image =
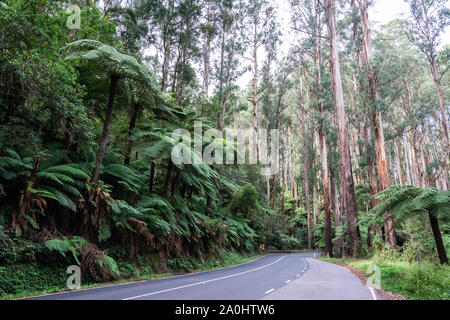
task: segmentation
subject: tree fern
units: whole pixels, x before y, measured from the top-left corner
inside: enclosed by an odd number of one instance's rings
[[[76,262],[80,265],[80,260],[79,262],[77,248],[82,246],[88,243],[83,237],[75,236],[70,239],[65,237],[52,239],[45,242],[45,246],[52,251],[56,251],[60,254],[66,257],[66,253],[70,252],[74,258]]]
[[[384,190],[376,195],[377,199],[382,200],[371,210],[375,213],[374,224],[386,213],[391,211],[394,218],[394,222],[401,222],[414,215],[423,214],[428,214],[439,257],[441,263],[448,263],[444,245],[439,227],[438,219],[448,221],[450,214],[450,190],[439,190],[435,188],[426,188],[422,189],[414,186],[393,185]]]
[[[427,188],[423,189],[409,185],[393,185],[388,188],[378,193],[375,197],[381,201],[371,210],[375,215],[378,219],[391,210],[395,220],[402,221],[414,214],[429,213],[433,214],[437,219],[448,219],[450,211],[450,190],[440,190],[433,188]]]

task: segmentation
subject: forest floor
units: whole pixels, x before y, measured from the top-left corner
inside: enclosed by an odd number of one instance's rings
[[[448,289],[450,286],[450,267],[437,265],[425,262],[420,267],[416,264],[400,261],[380,261],[376,263],[380,270],[380,288],[376,288],[378,295],[384,300],[450,300],[450,294]],[[342,266],[352,271],[355,275],[359,277],[364,284],[367,284],[368,279],[373,272],[371,268],[373,265],[373,261],[368,259],[334,258],[320,257],[319,259]],[[373,286],[369,280],[369,285]]]

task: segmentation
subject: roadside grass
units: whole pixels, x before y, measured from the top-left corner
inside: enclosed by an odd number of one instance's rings
[[[415,264],[402,261],[382,261],[377,261],[377,265],[380,269],[381,285],[381,289],[394,293],[398,293],[411,300],[450,300],[450,266],[446,265],[437,265],[426,261],[422,261],[420,268],[416,262]],[[332,258],[320,257],[321,260],[343,264],[357,269],[366,275],[370,275],[369,267],[373,266],[373,260],[365,259],[339,258]]]
[[[66,267],[60,266],[45,266],[35,263],[0,266],[0,300],[17,299],[32,296],[63,292],[69,291],[66,287],[67,276]],[[196,266],[183,257],[176,261],[177,272],[157,273],[157,268],[155,263],[140,264],[139,268],[132,263],[127,261],[119,261],[118,264],[121,276],[118,280],[99,283],[95,282],[82,281],[80,289],[84,289],[121,284],[137,281],[157,279],[185,273],[207,271],[241,264],[257,258],[261,254],[253,253],[244,254],[234,251],[229,252],[224,251],[217,257],[207,257],[203,263],[197,259],[192,259]],[[170,260],[168,264],[170,267]]]

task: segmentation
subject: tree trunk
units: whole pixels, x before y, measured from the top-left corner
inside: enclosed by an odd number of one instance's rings
[[[209,93],[209,84],[210,62],[210,57],[211,37],[210,33],[211,21],[211,13],[210,15],[211,7],[211,1],[207,1],[207,33],[204,48],[204,60],[203,81],[203,89],[205,93],[207,100],[209,96],[208,91]]]
[[[100,168],[105,151],[106,147],[107,140],[109,135],[112,117],[112,113],[114,102],[116,89],[119,78],[116,76],[110,76],[110,86],[108,102],[105,118],[103,130],[99,147],[99,151],[97,157],[96,166],[93,173],[92,179],[91,181],[95,184],[98,182],[100,174]]]
[[[308,249],[311,250],[312,246],[311,239],[312,241],[311,224],[311,217],[310,202],[309,187],[308,164],[308,153],[306,133],[305,116],[304,108],[303,106],[303,102],[301,102],[302,106],[301,105],[302,111],[302,124],[303,146],[304,151],[303,164],[304,185],[305,197],[305,203],[307,215],[307,223],[308,245]]]
[[[397,170],[398,182],[403,185],[404,183],[403,176],[403,172],[400,159],[400,155],[398,146],[397,139],[394,139],[394,149],[396,162]]]
[[[314,226],[317,224],[318,210],[318,201],[317,188],[315,184],[313,187],[313,224]]]
[[[327,148],[325,136],[322,128],[322,124],[319,124],[319,135],[321,154],[322,177],[323,189],[324,202],[325,224],[325,254],[328,254],[331,258],[332,254],[332,249],[331,228],[330,205],[329,190],[328,167],[327,152]]]
[[[295,197],[294,186],[294,176],[293,169],[292,150],[292,138],[291,129],[289,125],[288,130],[288,138],[289,166],[289,182],[290,192],[293,199]]]
[[[450,156],[450,147],[448,134],[447,121],[447,117],[444,105],[444,100],[440,82],[440,80],[435,61],[433,58],[431,67],[435,84],[437,90],[439,103],[441,114],[441,122],[443,134],[443,150],[447,150],[447,154],[444,158],[444,166],[443,171],[445,183],[447,188],[449,188],[449,180],[448,173],[449,163],[448,163]]]
[[[153,160],[151,163],[150,173],[149,188],[149,195],[151,196],[153,192],[153,188],[155,173],[155,163]]]
[[[441,234],[439,226],[438,219],[431,214],[429,212],[429,219],[435,241],[438,254],[440,261],[441,264],[448,264],[448,261],[446,253]]]
[[[176,189],[180,176],[180,172],[182,171],[177,168],[175,168],[176,172],[176,174],[172,181],[171,189],[171,193],[172,197],[175,195],[176,191],[177,187]]]
[[[254,20],[254,30],[253,53],[253,68],[252,91],[252,97],[251,101],[252,105],[252,113],[253,135],[253,139],[254,151],[257,161],[259,158],[259,151],[258,116],[258,63],[257,59],[258,39],[257,24]]]
[[[129,166],[130,162],[131,152],[133,144],[133,140],[131,139],[132,133],[132,132],[135,127],[137,116],[140,106],[138,103],[133,103],[133,108],[131,114],[129,125],[128,136],[127,146],[125,154],[124,164]]]
[[[169,69],[170,55],[170,46],[171,44],[169,32],[169,25],[172,21],[172,17],[174,5],[174,1],[170,0],[169,3],[168,17],[165,17],[164,25],[162,29],[163,29],[163,61],[162,66],[161,87],[161,91],[165,91],[167,85],[167,81]]]
[[[345,108],[338,51],[336,31],[335,8],[335,0],[326,0],[325,5],[329,38],[330,52],[330,64],[335,110],[338,128],[339,150],[343,161],[341,161],[342,182],[344,187],[342,196],[345,198],[345,207],[346,215],[348,219],[348,223],[350,239],[350,251],[353,257],[357,256],[359,248],[359,232],[357,224],[358,220],[352,168],[348,135],[348,131]]]
[[[363,34],[362,41],[364,62],[368,67],[368,75],[369,89],[368,96],[374,108],[376,106],[378,95],[377,89],[378,81],[376,71],[371,64],[373,51],[372,45],[371,34],[368,15],[368,0],[358,0],[359,2]],[[373,126],[376,149],[376,155],[378,172],[380,185],[380,189],[383,190],[390,186],[390,182],[387,159],[385,149],[384,130],[381,112],[374,110],[371,115],[371,119]],[[396,246],[395,232],[393,226],[393,219],[391,213],[388,213],[385,218],[386,222],[385,224],[386,240],[392,247]]]
[[[385,144],[382,119],[380,113],[374,112],[373,118],[374,124],[374,128],[376,148],[377,163],[379,178],[380,186],[380,190],[383,190],[390,186],[390,179],[389,175],[385,149]],[[396,247],[396,241],[392,215],[390,212],[385,215],[385,239],[392,247]]]
[[[170,180],[173,164],[171,159],[168,159],[168,166],[165,181],[163,195],[163,197],[167,198],[169,185],[170,185]]]

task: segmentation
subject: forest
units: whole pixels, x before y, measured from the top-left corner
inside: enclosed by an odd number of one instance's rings
[[[448,284],[448,255],[450,248],[449,134],[450,78],[450,42],[443,40],[450,27],[450,7],[447,0],[407,0],[408,16],[373,26],[370,0],[286,0],[282,7],[279,2],[266,0],[0,0],[0,298],[23,294],[25,280],[30,294],[64,285],[67,265],[80,265],[84,284],[190,271],[248,258],[268,250],[317,250],[329,258],[384,259],[416,263],[418,248],[423,261],[443,273]],[[211,161],[173,162],[173,155],[179,150],[192,159],[202,158],[204,149],[217,155],[219,145],[226,148],[225,156],[244,156],[254,150],[257,160],[265,153],[277,153],[275,174],[263,174],[267,162],[222,164]],[[247,130],[255,143],[255,150],[242,149],[225,135],[233,130]],[[275,149],[271,136],[263,130],[279,132],[279,147]],[[211,129],[222,136],[210,136]]]

